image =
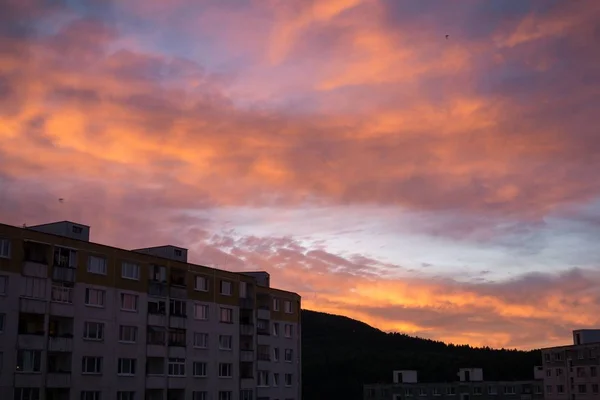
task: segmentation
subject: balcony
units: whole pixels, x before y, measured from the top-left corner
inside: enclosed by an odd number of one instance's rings
[[[66,267],[54,266],[52,274],[52,280],[59,282],[63,282],[74,283],[76,279],[76,269]]]
[[[19,316],[18,335],[18,347],[26,349],[44,349],[44,337],[45,333],[44,324],[44,315],[21,313]]]
[[[46,244],[36,242],[26,241],[24,244],[24,262],[26,263],[39,264],[43,265],[48,266],[49,262],[50,250],[50,246]]]
[[[148,294],[149,296],[160,297],[167,297],[168,291],[168,289],[166,283],[153,280],[150,280],[149,283],[148,290]]]
[[[70,389],[66,388],[54,388],[50,389],[46,389],[46,400],[70,400]]]
[[[38,299],[22,297],[19,300],[19,311],[22,313],[41,315],[45,314],[47,305],[46,301],[42,299]]]
[[[241,325],[240,326],[240,334],[243,335],[254,335],[254,325],[250,324],[243,324]]]
[[[22,274],[25,276],[35,277],[42,278],[47,278],[48,272],[48,265],[30,261],[24,261],[22,268]]]
[[[243,309],[253,309],[255,304],[254,303],[254,299],[250,298],[240,298],[239,305],[240,308]]]
[[[175,286],[171,286],[169,289],[169,293],[170,297],[175,298],[183,299],[187,299],[187,289],[184,287]]]
[[[269,320],[271,316],[270,313],[271,312],[267,309],[258,309],[257,318],[260,319]]]
[[[253,362],[254,360],[254,355],[253,351],[249,350],[241,350],[240,353],[240,361],[245,362]]]
[[[184,317],[175,315],[171,315],[170,317],[169,315],[169,327],[172,328],[181,329],[185,329],[186,327],[187,319]]]
[[[70,372],[68,373],[54,373],[48,372],[46,380],[46,386],[49,388],[71,388],[71,376]]]
[[[48,351],[59,352],[72,352],[73,346],[73,339],[69,337],[49,337],[48,346]]]

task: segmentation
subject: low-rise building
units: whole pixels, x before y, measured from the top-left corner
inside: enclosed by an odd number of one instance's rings
[[[460,368],[457,374],[458,379],[446,382],[419,382],[417,370],[403,370],[393,371],[393,382],[384,384],[370,384],[364,385],[364,400],[371,400],[534,400],[543,400],[542,375],[542,367],[536,367],[534,371],[534,379],[523,381],[485,381],[483,377],[483,370],[479,368]]]
[[[546,400],[583,400],[600,398],[600,329],[573,330],[573,344],[542,349],[544,389]]]

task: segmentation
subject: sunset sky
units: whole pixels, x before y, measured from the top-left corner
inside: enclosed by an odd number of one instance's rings
[[[67,219],[92,226],[92,241],[128,248],[172,243],[190,249],[190,261],[230,270],[268,270],[274,286],[301,293],[305,308],[350,316],[381,328],[450,342],[522,348],[569,344],[571,329],[600,326],[600,16],[600,1],[412,0],[132,0],[124,1],[2,0],[0,16],[0,222],[22,226]]]

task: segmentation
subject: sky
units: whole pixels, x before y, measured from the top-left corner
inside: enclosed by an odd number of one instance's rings
[[[572,329],[600,327],[600,128],[600,2],[539,0],[463,0],[459,2],[426,0],[128,0],[0,0],[0,222],[21,226],[67,219],[92,226],[91,241],[127,248],[171,244],[188,248],[190,261],[234,271],[267,270],[274,286],[302,294],[304,308],[349,316],[382,329],[457,343],[526,349],[570,343]]]

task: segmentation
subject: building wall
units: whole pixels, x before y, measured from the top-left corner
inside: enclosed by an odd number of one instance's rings
[[[0,398],[12,398],[13,387],[42,387],[40,400],[44,400],[44,389],[56,384],[53,374],[49,374],[47,359],[54,339],[48,335],[50,318],[62,316],[72,323],[72,338],[65,340],[71,363],[71,374],[67,374],[70,390],[69,400],[80,400],[81,390],[101,390],[104,399],[115,399],[117,390],[135,392],[138,400],[144,399],[144,390],[152,388],[172,389],[185,388],[185,400],[192,400],[192,391],[208,391],[211,399],[218,400],[218,391],[231,391],[233,400],[240,398],[240,388],[251,389],[257,400],[256,373],[251,380],[240,378],[240,342],[241,332],[240,315],[242,308],[252,313],[252,320],[245,325],[255,328],[257,314],[255,294],[259,290],[271,300],[275,298],[293,303],[292,312],[268,311],[270,324],[283,324],[293,325],[293,338],[269,336],[266,340],[273,346],[281,347],[281,361],[267,364],[269,374],[279,373],[281,387],[259,388],[270,394],[286,399],[300,400],[301,366],[300,341],[300,298],[297,294],[272,288],[259,288],[251,276],[224,271],[45,233],[0,224],[0,240],[10,239],[10,257],[0,257],[0,279],[7,279],[6,291],[0,294],[0,315],[4,315],[4,324],[0,337]],[[76,265],[72,287],[72,304],[53,301],[53,287],[59,284],[53,274],[61,270],[54,261],[54,250],[59,247],[76,250]],[[185,287],[176,287],[168,281],[165,285],[166,316],[148,314],[148,301],[155,297],[150,294],[156,285],[150,281],[150,269],[153,264],[166,267],[167,281],[171,271],[182,271],[185,276]],[[152,356],[182,358],[186,360],[186,377],[148,376],[146,372],[146,359]],[[147,329],[148,325],[161,325],[168,329],[178,327],[186,330],[186,347],[147,345]],[[15,372],[18,349],[34,349],[42,350],[41,373]],[[27,311],[41,315],[44,321],[44,335],[18,335],[19,316]],[[85,355],[103,357],[103,371],[101,375],[86,375],[81,372],[82,359]],[[25,261],[25,248],[31,240],[46,245],[44,261]],[[104,324],[104,336],[102,341],[84,340],[83,335],[85,322],[99,322]],[[85,305],[85,293],[88,288],[105,290],[104,308]],[[135,376],[117,376],[118,358],[136,358],[137,364]],[[107,259],[106,275],[90,273],[87,267],[90,254]],[[119,325],[137,326],[137,341],[133,344],[119,342]],[[138,308],[136,312],[120,310],[120,297],[122,293],[138,295]],[[170,316],[169,303],[171,299],[185,300],[187,319]],[[121,268],[123,261],[139,265],[140,276],[137,281],[122,277]],[[192,377],[193,361],[207,362],[207,378]],[[209,343],[206,349],[194,348],[194,332],[208,333]],[[194,304],[206,304],[209,308],[209,320],[194,319]],[[218,378],[218,363],[231,363],[233,376],[229,378]],[[232,350],[219,350],[219,335],[232,335]],[[232,323],[219,322],[220,307],[232,309]],[[196,276],[206,277],[209,290],[199,291],[194,286]],[[32,274],[37,275],[36,282],[43,282],[43,289],[36,289],[37,300],[31,297]],[[254,341],[252,360],[256,370],[258,363],[256,356],[258,338],[254,330],[251,334]],[[232,293],[228,296],[220,292],[221,281],[232,282]],[[284,363],[284,348],[293,348],[294,362]],[[240,298],[240,282],[248,285],[249,298]],[[293,374],[292,385],[286,387],[283,381],[285,372]]]
[[[542,381],[490,382],[483,382],[466,382],[395,384],[372,384],[364,386],[363,399],[368,400],[492,400],[543,400]]]
[[[574,400],[596,399],[600,397],[600,343],[590,343],[592,344],[577,345],[543,349],[542,353],[544,372],[544,383],[545,399],[550,400]]]

